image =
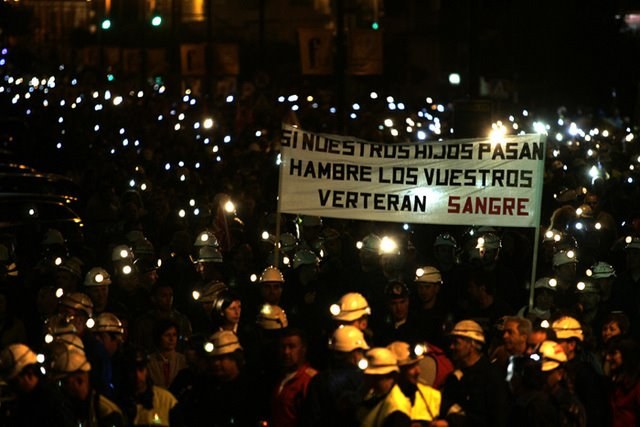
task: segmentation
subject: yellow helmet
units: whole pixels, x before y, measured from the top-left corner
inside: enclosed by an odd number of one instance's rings
[[[456,336],[465,337],[484,344],[485,340],[484,332],[481,326],[476,322],[472,320],[463,320],[457,323],[456,323],[449,335]]]
[[[73,346],[58,347],[60,348],[52,353],[49,369],[50,367],[50,374],[53,379],[58,379],[63,378],[75,372],[89,372],[91,369],[91,365],[87,359],[84,351]]]
[[[93,286],[110,285],[112,282],[109,273],[104,269],[100,267],[94,267],[85,275],[84,286]]]
[[[553,341],[545,340],[540,346],[538,353],[542,363],[542,371],[545,372],[553,370],[559,367],[563,363],[567,362],[567,357],[562,347],[557,343]]]
[[[552,328],[555,332],[558,339],[566,339],[575,338],[579,340],[579,341],[583,341],[584,339],[583,331],[580,322],[574,318],[569,316],[563,316],[552,323]]]
[[[217,356],[232,353],[237,350],[241,350],[243,349],[236,334],[234,332],[227,330],[219,331],[210,336],[208,342],[204,343],[204,348],[207,353],[212,356]]]
[[[261,274],[259,280],[260,283],[269,282],[275,282],[284,283],[284,277],[281,271],[277,267],[273,266],[268,266],[270,267],[265,268]]]
[[[89,297],[86,294],[78,292],[74,292],[69,294],[64,294],[60,301],[60,305],[65,306],[71,308],[75,310],[84,312],[88,317],[92,317],[93,311],[93,303]]]
[[[357,349],[367,350],[370,348],[367,344],[363,334],[361,330],[353,326],[347,325],[342,325],[334,331],[329,343],[329,349],[342,352],[350,352]]]
[[[394,372],[399,372],[399,368],[397,359],[394,353],[387,348],[376,347],[370,350],[366,354],[366,359],[360,360],[359,367],[364,370],[364,374],[377,375],[382,375]]]
[[[371,310],[366,299],[359,293],[347,293],[341,297],[337,304],[333,304],[330,308],[330,312],[334,320],[341,321],[355,321],[363,316],[371,314]]]
[[[95,320],[95,324],[93,328],[93,332],[109,332],[121,334],[124,334],[124,328],[122,323],[120,320],[115,314],[107,312],[103,312],[97,316]]]
[[[0,370],[2,371],[2,375],[7,381],[19,375],[26,366],[37,363],[37,356],[27,345],[17,343],[19,344],[12,344],[0,352]]]
[[[276,305],[264,304],[261,309],[257,317],[257,323],[262,329],[271,330],[276,330],[285,328],[288,326],[288,322],[286,314],[282,308]]]
[[[425,351],[425,345],[416,345],[413,349],[407,342],[399,341],[394,341],[386,347],[392,351],[396,358],[399,366],[411,365],[423,359]]]

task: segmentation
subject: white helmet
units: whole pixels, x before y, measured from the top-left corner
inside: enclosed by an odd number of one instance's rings
[[[380,237],[374,234],[369,234],[363,238],[361,242],[358,242],[357,246],[360,250],[368,252],[376,253],[376,255],[379,251],[382,240]]]
[[[399,372],[399,368],[397,359],[393,352],[387,348],[376,347],[366,352],[366,359],[361,360],[359,367],[364,370],[364,374],[377,375],[382,375],[394,372]]]
[[[257,323],[262,329],[269,330],[276,330],[285,328],[288,326],[288,322],[286,314],[282,308],[276,305],[264,304],[261,309],[257,317]]]
[[[75,310],[83,311],[88,317],[92,317],[93,311],[93,303],[90,298],[86,294],[78,292],[68,294],[64,294],[60,301],[60,305],[65,306],[71,308]]]
[[[49,373],[53,379],[60,379],[78,371],[85,372],[89,372],[91,369],[91,365],[87,359],[84,351],[69,346],[52,353],[49,369],[50,367]]]
[[[540,278],[535,281],[534,285],[534,289],[547,289],[552,291],[556,291],[557,284],[557,280],[555,278],[547,277],[545,276]]]
[[[219,247],[219,242],[215,234],[207,230],[200,232],[194,243],[194,246],[199,247],[206,246]]]
[[[216,302],[220,294],[226,290],[229,290],[226,284],[220,281],[215,280],[208,283],[200,290],[195,290],[192,294],[194,299],[201,303],[212,303]]]
[[[578,263],[576,252],[573,250],[561,250],[554,254],[552,260],[553,267],[555,267],[569,263]]]
[[[413,349],[408,343],[401,341],[394,341],[386,347],[393,352],[397,359],[399,366],[411,365],[423,359],[425,351],[425,345],[416,345]]]
[[[122,323],[118,317],[114,313],[104,312],[97,316],[95,320],[95,324],[93,328],[93,332],[107,332],[111,333],[124,334],[124,328]]]
[[[132,262],[134,259],[134,255],[131,248],[125,244],[115,246],[112,250],[112,255],[111,259],[113,262],[120,261],[127,261]]]
[[[477,238],[477,242],[476,249],[497,249],[501,248],[501,241],[500,237],[496,234],[491,232],[488,232],[481,235]]]
[[[579,341],[583,341],[584,339],[583,331],[580,322],[574,318],[569,316],[563,316],[552,323],[552,328],[555,332],[556,336],[559,340],[566,339],[575,338],[579,340]]]
[[[599,261],[601,262],[597,262],[593,265],[586,271],[586,275],[594,279],[600,279],[605,278],[616,277],[616,273],[613,266],[605,262]]]
[[[366,315],[371,315],[371,309],[363,295],[353,292],[355,293],[347,293],[341,297],[337,304],[333,304],[330,308],[330,311],[334,320],[341,321],[354,321]]]
[[[441,273],[436,267],[430,266],[425,266],[417,269],[415,275],[415,279],[414,279],[416,283],[442,283],[442,278]]]
[[[557,368],[567,361],[567,357],[564,351],[562,346],[553,341],[547,340],[540,345],[538,352],[540,358],[542,362],[542,371],[544,372],[551,371]]]
[[[625,249],[640,249],[640,237],[636,236],[627,236],[625,239]]]
[[[239,342],[237,335],[233,332],[228,330],[223,330],[217,332],[210,336],[208,341],[204,344],[204,348],[207,353],[212,356],[217,356],[232,353],[237,350],[241,350],[243,349]]]
[[[277,267],[273,266],[268,266],[270,267],[265,268],[261,274],[259,279],[259,283],[270,282],[275,282],[284,283],[284,277],[281,271]]]
[[[457,323],[456,323],[449,335],[456,336],[465,337],[484,344],[485,340],[484,332],[481,326],[476,322],[472,320],[463,320]]]
[[[28,346],[19,343],[17,344],[11,344],[0,352],[0,370],[4,379],[10,380],[20,374],[26,366],[37,363],[37,356]]]
[[[110,285],[112,282],[109,273],[104,269],[100,267],[94,267],[86,274],[84,282],[84,286],[95,286]]]
[[[78,331],[72,321],[72,317],[66,315],[59,313],[61,314],[56,314],[46,319],[45,324],[45,329],[46,333],[45,338],[45,342],[48,343],[52,342],[57,336],[65,334],[77,334]]]
[[[84,351],[84,344],[81,339],[77,334],[73,333],[66,333],[55,336],[53,343],[61,343],[68,347],[74,347],[83,351]]]
[[[350,352],[357,349],[367,350],[370,348],[367,344],[363,334],[361,330],[353,326],[347,325],[340,325],[334,332],[329,342],[329,349],[342,352]]]

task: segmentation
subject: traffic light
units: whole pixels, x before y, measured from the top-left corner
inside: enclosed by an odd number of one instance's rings
[[[111,19],[107,17],[102,20],[101,25],[102,30],[106,30],[105,31],[110,29],[112,25]]]

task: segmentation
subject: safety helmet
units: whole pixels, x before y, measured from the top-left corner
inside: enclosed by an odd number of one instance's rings
[[[550,242],[559,242],[562,236],[562,232],[559,230],[551,228],[550,228],[545,231],[542,241],[543,243]]]
[[[84,343],[78,335],[74,333],[66,333],[55,336],[53,343],[61,343],[67,346],[74,347],[83,351],[84,351]]]
[[[199,247],[206,246],[219,247],[219,242],[216,235],[208,230],[203,230],[205,231],[200,232],[196,238],[193,246]]]
[[[198,254],[197,258],[195,262],[198,263],[223,263],[223,258],[222,254],[218,248],[213,246],[203,246],[198,249]]]
[[[241,350],[243,349],[236,334],[232,331],[226,330],[222,330],[214,333],[204,345],[204,350],[211,356],[217,356],[232,353],[237,350]]]
[[[472,320],[462,320],[455,324],[454,328],[451,330],[450,335],[468,338],[481,343],[484,344],[485,340],[484,332],[481,326],[476,322]]]
[[[277,267],[273,266],[268,266],[262,272],[259,279],[259,283],[271,282],[275,282],[284,283],[284,277],[281,271]]]
[[[625,239],[625,249],[640,249],[640,237],[634,236],[627,236]]]
[[[150,256],[146,255],[136,259],[133,264],[135,267],[137,272],[142,273],[147,273],[158,269],[159,265],[158,260]]]
[[[199,290],[195,290],[192,294],[193,298],[201,303],[214,303],[217,299],[220,294],[221,293],[228,289],[227,285],[220,281],[214,280],[204,285],[204,287]]]
[[[410,344],[406,342],[400,341],[394,341],[386,347],[392,351],[396,358],[399,366],[410,365],[416,363],[422,359],[426,350],[426,346],[421,344],[416,345],[412,348]]]
[[[85,275],[84,286],[95,286],[110,285],[112,282],[109,273],[104,269],[100,267],[94,267]]]
[[[82,278],[82,269],[84,264],[80,258],[73,256],[65,259],[62,262],[58,267],[58,269],[63,270],[69,272],[78,278]]]
[[[492,232],[488,232],[478,236],[477,240],[476,249],[497,249],[501,248],[501,241],[500,237],[496,234]]]
[[[296,237],[291,233],[282,233],[280,236],[280,248],[281,248],[283,252],[288,253],[292,251],[296,248],[297,242]]]
[[[594,215],[593,210],[591,206],[587,204],[583,204],[576,209],[576,216],[579,218],[585,218],[589,219],[593,218]]]
[[[52,316],[45,320],[45,342],[49,343],[53,341],[55,337],[61,335],[71,333],[76,335],[78,331],[72,321],[73,317],[60,313]]]
[[[577,290],[581,292],[581,293],[585,293],[600,294],[600,289],[599,285],[592,280],[588,279],[584,279],[579,282],[578,282],[576,286]]]
[[[545,340],[540,346],[537,353],[542,362],[541,371],[546,372],[551,371],[559,367],[564,363],[567,362],[567,357],[563,349],[563,347],[556,342],[548,340]]]
[[[155,248],[152,242],[146,238],[143,237],[132,242],[133,251],[136,257],[155,257]]]
[[[569,263],[578,263],[576,252],[573,250],[561,250],[554,254],[552,261],[553,267],[555,267]]]
[[[95,324],[93,328],[93,332],[106,332],[111,333],[124,334],[124,328],[122,323],[118,317],[114,313],[104,312],[97,316],[95,320]]]
[[[134,255],[132,250],[129,246],[125,244],[117,245],[112,249],[112,254],[111,259],[113,262],[120,261],[128,261],[132,262],[134,258]]]
[[[362,331],[354,326],[348,325],[342,325],[334,331],[330,340],[329,341],[329,349],[332,350],[342,352],[350,352],[357,349],[367,350],[370,348],[367,344]]]
[[[66,294],[60,299],[60,305],[65,306],[71,308],[75,310],[83,311],[88,317],[92,317],[93,311],[93,303],[90,298],[86,294],[78,292]]]
[[[442,278],[441,273],[436,267],[430,266],[424,266],[417,269],[415,275],[415,279],[414,279],[416,283],[442,283]]]
[[[18,343],[16,344],[11,344],[0,352],[0,374],[5,380],[10,380],[20,374],[26,366],[37,363],[37,356],[29,347],[23,344]]]
[[[363,238],[361,242],[358,242],[357,247],[361,250],[367,252],[378,253],[379,251],[382,239],[378,236],[374,234],[369,234]]]
[[[396,356],[390,349],[382,347],[376,347],[366,352],[366,358],[360,361],[358,365],[363,370],[365,374],[374,375],[382,375],[394,372],[399,372],[399,368]]]
[[[371,315],[371,309],[369,306],[367,301],[362,294],[353,292],[355,293],[347,293],[341,297],[337,304],[333,304],[330,308],[330,312],[334,320],[339,321],[354,321],[366,315]]]
[[[409,290],[405,283],[394,281],[386,285],[384,292],[386,298],[390,300],[394,299],[407,298],[409,297]]]
[[[65,241],[63,235],[59,230],[55,229],[48,229],[45,233],[41,242],[42,246],[59,245],[65,245]]]
[[[534,289],[547,289],[552,291],[556,291],[557,284],[557,280],[554,278],[546,277],[542,277],[538,279],[537,279],[534,284]]]
[[[320,262],[318,258],[314,252],[308,249],[299,249],[295,254],[293,258],[292,267],[295,269],[303,265],[316,265]]]
[[[64,348],[60,348],[55,351],[53,351],[50,357],[49,372],[53,380],[54,379],[61,379],[71,374],[79,371],[84,372],[89,372],[91,369],[91,365],[87,359],[85,352],[74,347],[68,346]]]
[[[267,330],[276,330],[285,328],[288,326],[288,322],[286,314],[282,308],[276,305],[264,304],[261,308],[257,316],[257,323],[260,328]]]
[[[586,271],[586,275],[594,279],[600,279],[605,278],[616,277],[616,273],[614,267],[610,264],[601,261],[597,262],[593,265]]]
[[[555,331],[557,339],[568,339],[575,338],[580,341],[584,340],[583,330],[579,321],[572,317],[567,316],[563,316],[553,322],[551,327]]]
[[[434,247],[437,246],[450,246],[456,248],[457,248],[457,242],[456,240],[451,234],[447,233],[440,233],[436,238],[434,242]]]

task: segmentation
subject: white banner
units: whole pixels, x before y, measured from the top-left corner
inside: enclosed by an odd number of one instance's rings
[[[400,144],[373,143],[349,137],[309,132],[289,125],[283,125],[282,136],[279,203],[281,212],[353,219],[412,223],[533,227],[539,226],[544,167],[545,147],[541,135],[506,136],[499,142],[483,139],[468,139]]]

